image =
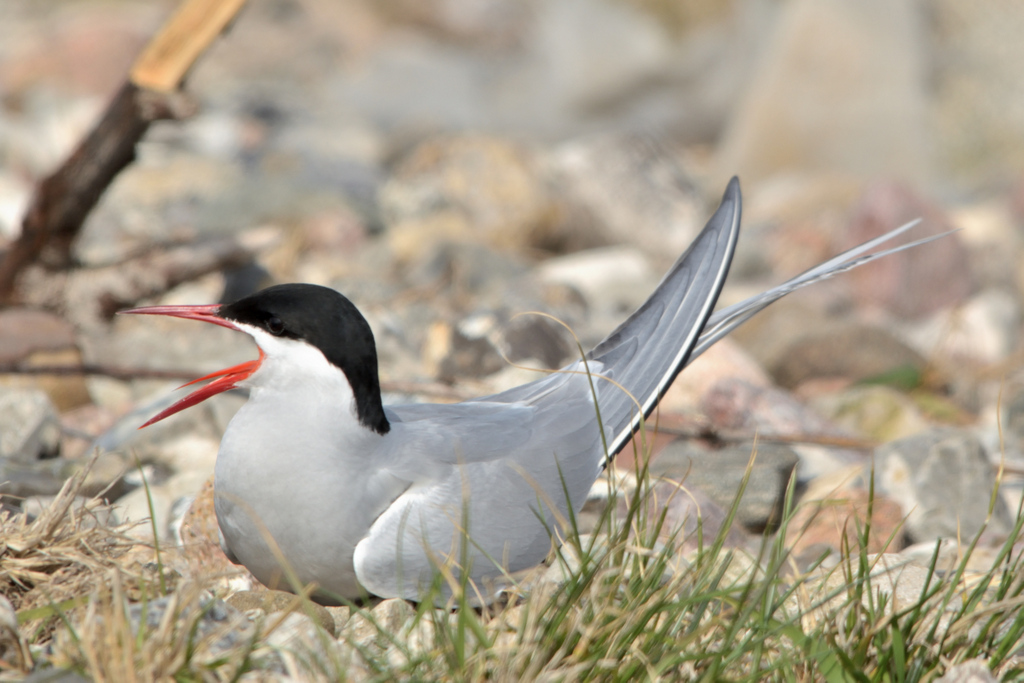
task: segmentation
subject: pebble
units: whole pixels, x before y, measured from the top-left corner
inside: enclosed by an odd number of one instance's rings
[[[172,476],[163,483],[135,489],[117,500],[114,508],[121,523],[132,524],[129,533],[142,541],[153,541],[155,536],[161,542],[171,541],[174,537],[172,523],[174,519],[172,511],[176,502],[181,498],[194,495],[208,478],[208,473],[193,471],[184,471]]]
[[[347,642],[362,645],[376,644],[386,647],[387,641],[384,634],[396,635],[403,633],[408,622],[415,615],[416,611],[412,605],[404,600],[391,598],[383,600],[371,608],[368,612],[360,611],[352,613],[345,626],[343,633],[339,634],[339,638],[344,638]]]
[[[61,434],[60,422],[55,408],[47,395],[41,391],[12,390],[0,387],[0,459],[20,464],[31,464],[37,460],[56,457],[59,453]]]
[[[720,380],[735,379],[753,386],[768,388],[773,383],[767,373],[752,356],[729,336],[714,345],[688,365],[667,390],[657,409],[662,413],[695,413],[707,394]]]
[[[94,499],[87,498],[83,496],[77,496],[72,503],[70,508],[84,529],[97,526],[113,526],[116,522],[116,516],[109,505],[97,505]],[[32,496],[22,500],[21,509],[27,516],[30,522],[42,514],[55,500],[56,496]]]
[[[245,646],[252,638],[252,628],[246,622],[241,613],[221,600],[204,597],[196,604],[180,605],[175,596],[153,598],[143,603],[131,603],[128,607],[128,616],[131,621],[133,632],[138,632],[145,620],[146,629],[157,629],[166,618],[168,609],[182,610],[172,617],[195,629],[196,641],[203,642],[211,660],[237,651],[237,648]]]
[[[876,485],[881,492],[899,502],[907,514],[906,527],[908,537],[915,542],[932,541],[943,538],[973,539],[986,525],[989,531],[998,534],[1007,533],[1013,526],[1012,515],[1002,496],[997,493],[989,520],[989,508],[996,482],[994,469],[978,437],[967,431],[950,428],[934,428],[924,433],[895,441],[877,448],[875,452]]]
[[[647,298],[657,285],[659,275],[654,270],[648,257],[638,248],[630,246],[614,246],[587,250],[547,260],[538,267],[535,275],[544,283],[571,287],[579,293],[587,306],[586,327],[575,330],[585,344],[597,343]]]
[[[722,509],[729,510],[735,505],[737,522],[747,528],[757,532],[778,523],[781,506],[787,485],[799,461],[799,456],[790,448],[781,444],[764,443],[742,443],[715,449],[704,448],[685,440],[677,440],[669,445],[655,457],[650,467],[651,474],[681,480],[684,486],[699,489]],[[736,502],[748,464],[751,464],[751,473],[742,498]]]
[[[919,180],[927,176],[926,98],[924,89],[927,70],[919,44],[922,21],[911,2],[818,2],[802,0],[780,8],[775,30],[770,32],[758,57],[755,75],[748,82],[740,104],[735,108],[720,144],[719,176],[735,173],[752,180],[783,173],[819,174],[824,167],[846,175],[865,177],[887,173]],[[842,92],[842,107],[831,98]],[[876,11],[887,10],[884,20]]]
[[[945,309],[922,321],[902,326],[906,337],[915,348],[928,352],[933,359],[954,367],[972,366],[981,367],[1005,361],[1018,344],[1021,319],[1021,310],[1016,298],[1004,289],[990,289],[977,294],[955,309]]]
[[[6,596],[0,595],[0,662],[7,668],[23,670],[31,666],[31,660],[29,656],[28,649],[24,644],[20,636],[16,612],[11,602]]]
[[[242,612],[247,612],[251,610],[259,610],[268,615],[286,613],[295,613],[312,618],[315,624],[333,637],[336,633],[337,629],[334,618],[325,607],[307,599],[300,599],[295,594],[273,590],[263,590],[259,591],[238,591],[226,599],[227,604]]]
[[[650,256],[663,260],[683,251],[703,226],[704,199],[696,182],[685,170],[684,160],[670,149],[670,143],[656,138],[614,134],[576,138],[558,146],[544,156],[544,170],[554,188],[562,218],[559,245],[563,251],[573,252],[613,244],[634,245]]]
[[[62,487],[66,479],[83,467],[86,459],[68,460],[59,457],[46,460],[39,460],[30,464],[13,462],[5,459],[0,461],[0,493],[14,499],[21,499],[33,496],[48,496],[56,494]],[[113,498],[123,494],[126,488],[122,485],[122,478],[127,468],[127,462],[119,453],[102,453],[85,479],[81,492],[84,496],[94,496],[105,490],[107,496]]]
[[[568,334],[562,326],[543,315],[523,315],[511,317],[498,313],[482,312],[463,319],[455,326],[439,321],[434,323],[428,330],[423,352],[424,366],[428,373],[445,382],[454,382],[461,378],[478,378],[493,374],[511,365],[534,364],[547,369],[558,369],[579,353],[568,341]]]

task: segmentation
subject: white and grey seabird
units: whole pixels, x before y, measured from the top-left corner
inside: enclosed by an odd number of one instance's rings
[[[159,306],[133,309],[124,313],[165,315],[206,321],[249,334],[259,347],[259,359],[201,378],[211,381],[151,419],[149,425],[232,387],[249,388],[249,399],[231,421],[222,439],[215,469],[215,510],[226,551],[264,583],[280,585],[282,555],[301,582],[316,582],[324,595],[353,599],[370,595],[418,600],[433,582],[439,566],[448,566],[448,577],[461,577],[463,565],[476,586],[489,586],[506,574],[540,563],[552,548],[552,529],[573,510],[578,513],[601,470],[626,445],[681,370],[715,342],[774,301],[796,289],[910,245],[875,254],[866,253],[909,228],[913,223],[852,249],[763,294],[713,313],[738,240],[741,211],[740,183],[733,178],[709,223],[666,275],[647,302],[583,358],[559,371],[508,391],[455,404],[382,405],[374,337],[366,320],[349,300],[332,289],[308,284],[279,284],[227,305]]]

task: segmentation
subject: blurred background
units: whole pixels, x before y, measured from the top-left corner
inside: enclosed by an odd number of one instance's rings
[[[252,263],[196,278],[156,298],[159,302],[198,303],[236,298],[270,282],[307,281],[338,287],[364,311],[377,333],[383,377],[495,389],[530,377],[505,360],[556,368],[576,352],[557,326],[521,311],[541,310],[568,322],[586,344],[598,340],[644,299],[707,218],[732,174],[744,183],[744,231],[724,300],[735,301],[908,220],[923,217],[917,237],[959,229],[955,235],[816,287],[767,311],[724,346],[723,372],[783,387],[856,434],[883,441],[921,432],[932,423],[989,425],[988,441],[997,442],[996,420],[1001,414],[1007,444],[1024,443],[1024,393],[1016,391],[1021,310],[1024,201],[1024,4],[1008,0],[431,0],[250,0],[227,33],[199,60],[186,84],[198,107],[188,120],[156,123],[89,219],[75,248],[76,266],[87,270],[123,262],[154,245],[252,233],[260,238]],[[0,246],[15,239],[34,184],[63,160],[117,90],[142,47],[177,6],[170,0],[5,0],[0,5]],[[98,320],[66,304],[26,348],[65,347],[81,362],[208,371],[250,358],[252,351],[223,329],[201,330],[180,321]],[[165,382],[59,377],[46,386],[79,453],[101,433],[116,445],[128,439],[110,431],[131,411],[152,412],[169,389]],[[674,411],[699,410],[711,380],[696,376],[668,405]],[[232,409],[212,407],[206,417],[201,453],[211,450]],[[849,396],[857,382],[906,369],[879,394]]]

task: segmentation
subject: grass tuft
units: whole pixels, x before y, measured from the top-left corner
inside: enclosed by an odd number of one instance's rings
[[[1024,568],[1021,564],[1022,517],[986,572],[969,570],[977,539],[965,545],[956,566],[940,566],[938,547],[927,565],[908,564],[898,554],[870,554],[868,522],[852,533],[837,562],[822,560],[801,573],[795,569],[784,542],[796,511],[794,481],[788,487],[779,529],[752,551],[730,545],[728,537],[742,491],[729,511],[729,521],[710,539],[701,526],[670,528],[662,490],[646,474],[646,458],[636,457],[633,473],[609,473],[609,502],[591,533],[582,533],[573,514],[559,525],[564,540],[546,566],[519,576],[497,604],[480,607],[480,590],[463,579],[438,577],[434,595],[451,595],[445,608],[394,600],[353,606],[336,639],[305,618],[309,588],[295,598],[295,614],[242,615],[215,599],[200,579],[168,581],[164,590],[153,573],[154,549],[129,538],[122,529],[87,524],[86,514],[72,504],[82,480],[71,480],[48,511],[32,522],[5,516],[0,588],[17,610],[19,645],[30,657],[1,659],[11,674],[37,664],[72,669],[96,681],[291,679],[300,680],[673,680],[913,682],[935,680],[955,664],[981,658],[1000,679],[1024,679]]]

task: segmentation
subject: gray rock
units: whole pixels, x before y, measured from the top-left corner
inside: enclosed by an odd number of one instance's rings
[[[969,432],[944,427],[878,447],[875,452],[875,471],[879,490],[900,503],[907,514],[907,534],[914,543],[944,538],[971,539],[980,532],[987,517],[995,480],[995,473],[979,439]],[[1007,533],[1012,527],[1012,516],[1002,496],[997,494],[988,531],[998,534]]]
[[[301,611],[287,612],[272,612],[267,615],[265,623],[276,623],[278,627],[266,634],[265,642],[273,652],[261,663],[261,667],[284,671],[288,680],[315,680],[321,678],[329,680],[339,680],[346,677],[348,667],[340,664],[345,652],[343,645],[333,639],[325,636],[313,619]]]
[[[44,392],[36,390],[13,390],[0,387],[0,458],[19,463],[31,463],[38,459],[54,457],[58,454],[61,436],[59,419],[55,408],[49,398]]]
[[[927,568],[914,564],[897,554],[886,553],[867,556],[870,569],[869,580],[861,597],[862,603],[875,609],[882,599],[886,600],[888,610],[895,612],[906,610],[920,603],[922,595],[939,584],[942,580]],[[810,614],[819,619],[827,616],[833,618],[836,610],[847,608],[853,595],[848,570],[841,564],[828,567],[822,566],[807,577],[803,596],[809,596],[811,609]],[[944,632],[961,608],[963,597],[957,593],[947,605],[933,601],[926,606],[921,618],[938,620],[940,629]]]
[[[0,311],[0,364],[14,364],[29,367],[60,365],[76,365],[82,363],[82,355],[79,349],[76,331],[70,322],[54,314],[29,308],[10,307]],[[85,378],[73,375],[7,374],[0,376],[0,384],[7,387],[29,389],[43,389],[54,403],[60,413],[88,404],[89,398]]]
[[[557,147],[545,157],[545,170],[561,208],[565,225],[561,232],[567,251],[618,243],[636,246],[658,258],[680,253],[686,248],[703,224],[704,202],[695,182],[685,171],[679,158],[657,140],[631,136],[614,135],[576,140]]]
[[[657,285],[659,276],[646,255],[639,248],[630,246],[612,246],[585,250],[545,261],[537,268],[536,276],[544,283],[569,287],[579,292],[587,306],[586,326],[575,331],[586,344],[598,341],[644,302]]]
[[[457,297],[479,302],[508,304],[508,281],[517,278],[528,277],[530,273],[528,264],[514,254],[473,243],[455,242],[446,240],[426,247],[404,270],[404,280],[410,287],[435,289],[442,288]]]
[[[68,322],[55,315],[41,311],[24,308],[8,308],[0,312],[0,362],[7,363],[21,361],[38,351],[57,351],[75,346],[75,330]]]
[[[1018,454],[1024,453],[1024,385],[1012,385],[1004,391],[1000,405],[1001,412],[1000,417],[1000,424],[1003,439],[1007,448]]]
[[[553,203],[535,168],[537,163],[528,149],[500,138],[467,134],[433,138],[422,143],[401,162],[381,190],[379,199],[388,239],[400,259],[407,260],[440,242],[465,240],[519,249],[541,245],[554,215]]]
[[[729,510],[710,497],[702,488],[672,480],[660,480],[653,485],[645,498],[646,508],[645,512],[647,527],[653,529],[653,525],[664,512],[664,518],[659,537],[662,541],[674,543],[678,553],[684,554],[696,551],[702,545],[707,548],[725,530],[724,548],[749,548],[751,539],[736,524],[724,529]],[[619,519],[624,519],[628,503],[624,496],[619,496]]]
[[[510,316],[504,313],[480,313],[464,319],[454,326],[443,322],[434,322],[428,333],[423,355],[428,371],[442,381],[453,382],[464,377],[485,377],[517,363],[536,360],[542,368],[557,369],[578,352],[562,327],[547,317],[538,315],[526,315]]]
[[[701,411],[710,420],[712,428],[722,430],[738,430],[751,434],[792,436],[851,438],[851,434],[809,409],[789,393],[774,387],[758,386],[740,379],[728,378],[718,382],[705,394],[701,403]],[[792,448],[800,457],[799,477],[802,482],[864,461],[864,455],[860,451],[832,446],[821,446],[805,443]]]
[[[5,664],[4,669],[12,666],[21,670],[31,665],[27,656],[28,652],[20,636],[19,632],[16,612],[10,600],[5,595],[0,595],[0,663]]]
[[[174,511],[179,500],[185,497],[194,497],[210,476],[207,472],[186,470],[171,477],[161,484],[136,489],[117,499],[114,508],[121,522],[134,524],[129,533],[133,536],[145,541],[153,541],[154,527],[159,541],[169,541],[175,537],[175,524],[180,524],[180,518],[175,518]]]
[[[638,83],[663,75],[672,56],[671,45],[666,31],[650,17],[626,3],[611,2],[607,0],[564,0],[553,3],[541,3],[534,48],[543,61],[547,74],[544,78],[560,100],[573,109],[595,108],[626,96]]]
[[[727,510],[734,504],[755,445],[751,443],[731,445],[717,450],[702,448],[691,442],[681,439],[673,442],[658,454],[650,466],[651,473],[681,480],[686,487],[699,489],[718,505]],[[778,522],[785,490],[799,460],[799,456],[790,448],[781,444],[759,443],[750,478],[739,505],[736,520],[744,526],[758,531]]]
[[[410,603],[400,599],[385,599],[371,609],[368,615],[362,610],[352,614],[346,624],[343,632],[338,638],[343,638],[351,644],[365,646],[375,643],[382,644],[387,642],[385,634],[401,634],[409,622],[416,614],[416,610]]]
[[[685,107],[694,99],[680,93],[680,81],[701,81],[701,117],[720,125],[720,113],[738,90],[737,73],[724,79],[720,62],[735,66],[737,47],[725,50],[707,38],[682,61],[668,31],[652,16],[631,4],[606,0],[568,0],[556,2],[520,2],[530,20],[523,26],[516,25],[522,9],[501,25],[518,36],[515,46],[503,50],[491,41],[479,48],[461,39],[454,41],[407,31],[392,35],[368,55],[355,78],[338,75],[333,85],[337,99],[383,128],[407,135],[436,130],[503,130],[554,138],[577,134],[581,129],[602,130],[630,125],[671,125],[695,118]],[[465,2],[446,0],[443,5],[483,7],[496,4],[492,0]],[[403,3],[437,17],[429,8],[438,3],[407,2]],[[673,71],[685,71],[672,81]],[[460,11],[462,18],[475,13]]]
[[[199,438],[218,439],[232,416],[247,398],[248,392],[242,389],[231,390],[160,422],[140,430],[140,426],[157,414],[187,394],[174,391],[176,384],[166,384],[136,408],[122,417],[112,426],[97,437],[90,446],[90,451],[95,448],[105,451],[141,454],[148,458],[155,453],[170,447],[185,434],[195,435]]]
[[[537,578],[539,584],[549,583],[558,586],[564,585],[575,575],[579,574],[583,566],[583,558],[573,542],[560,545],[558,556],[553,561],[550,566],[543,570]],[[604,561],[609,551],[606,537],[602,535],[581,534],[579,538],[580,546],[585,551],[589,548],[590,552],[586,556],[588,566],[592,568]]]

